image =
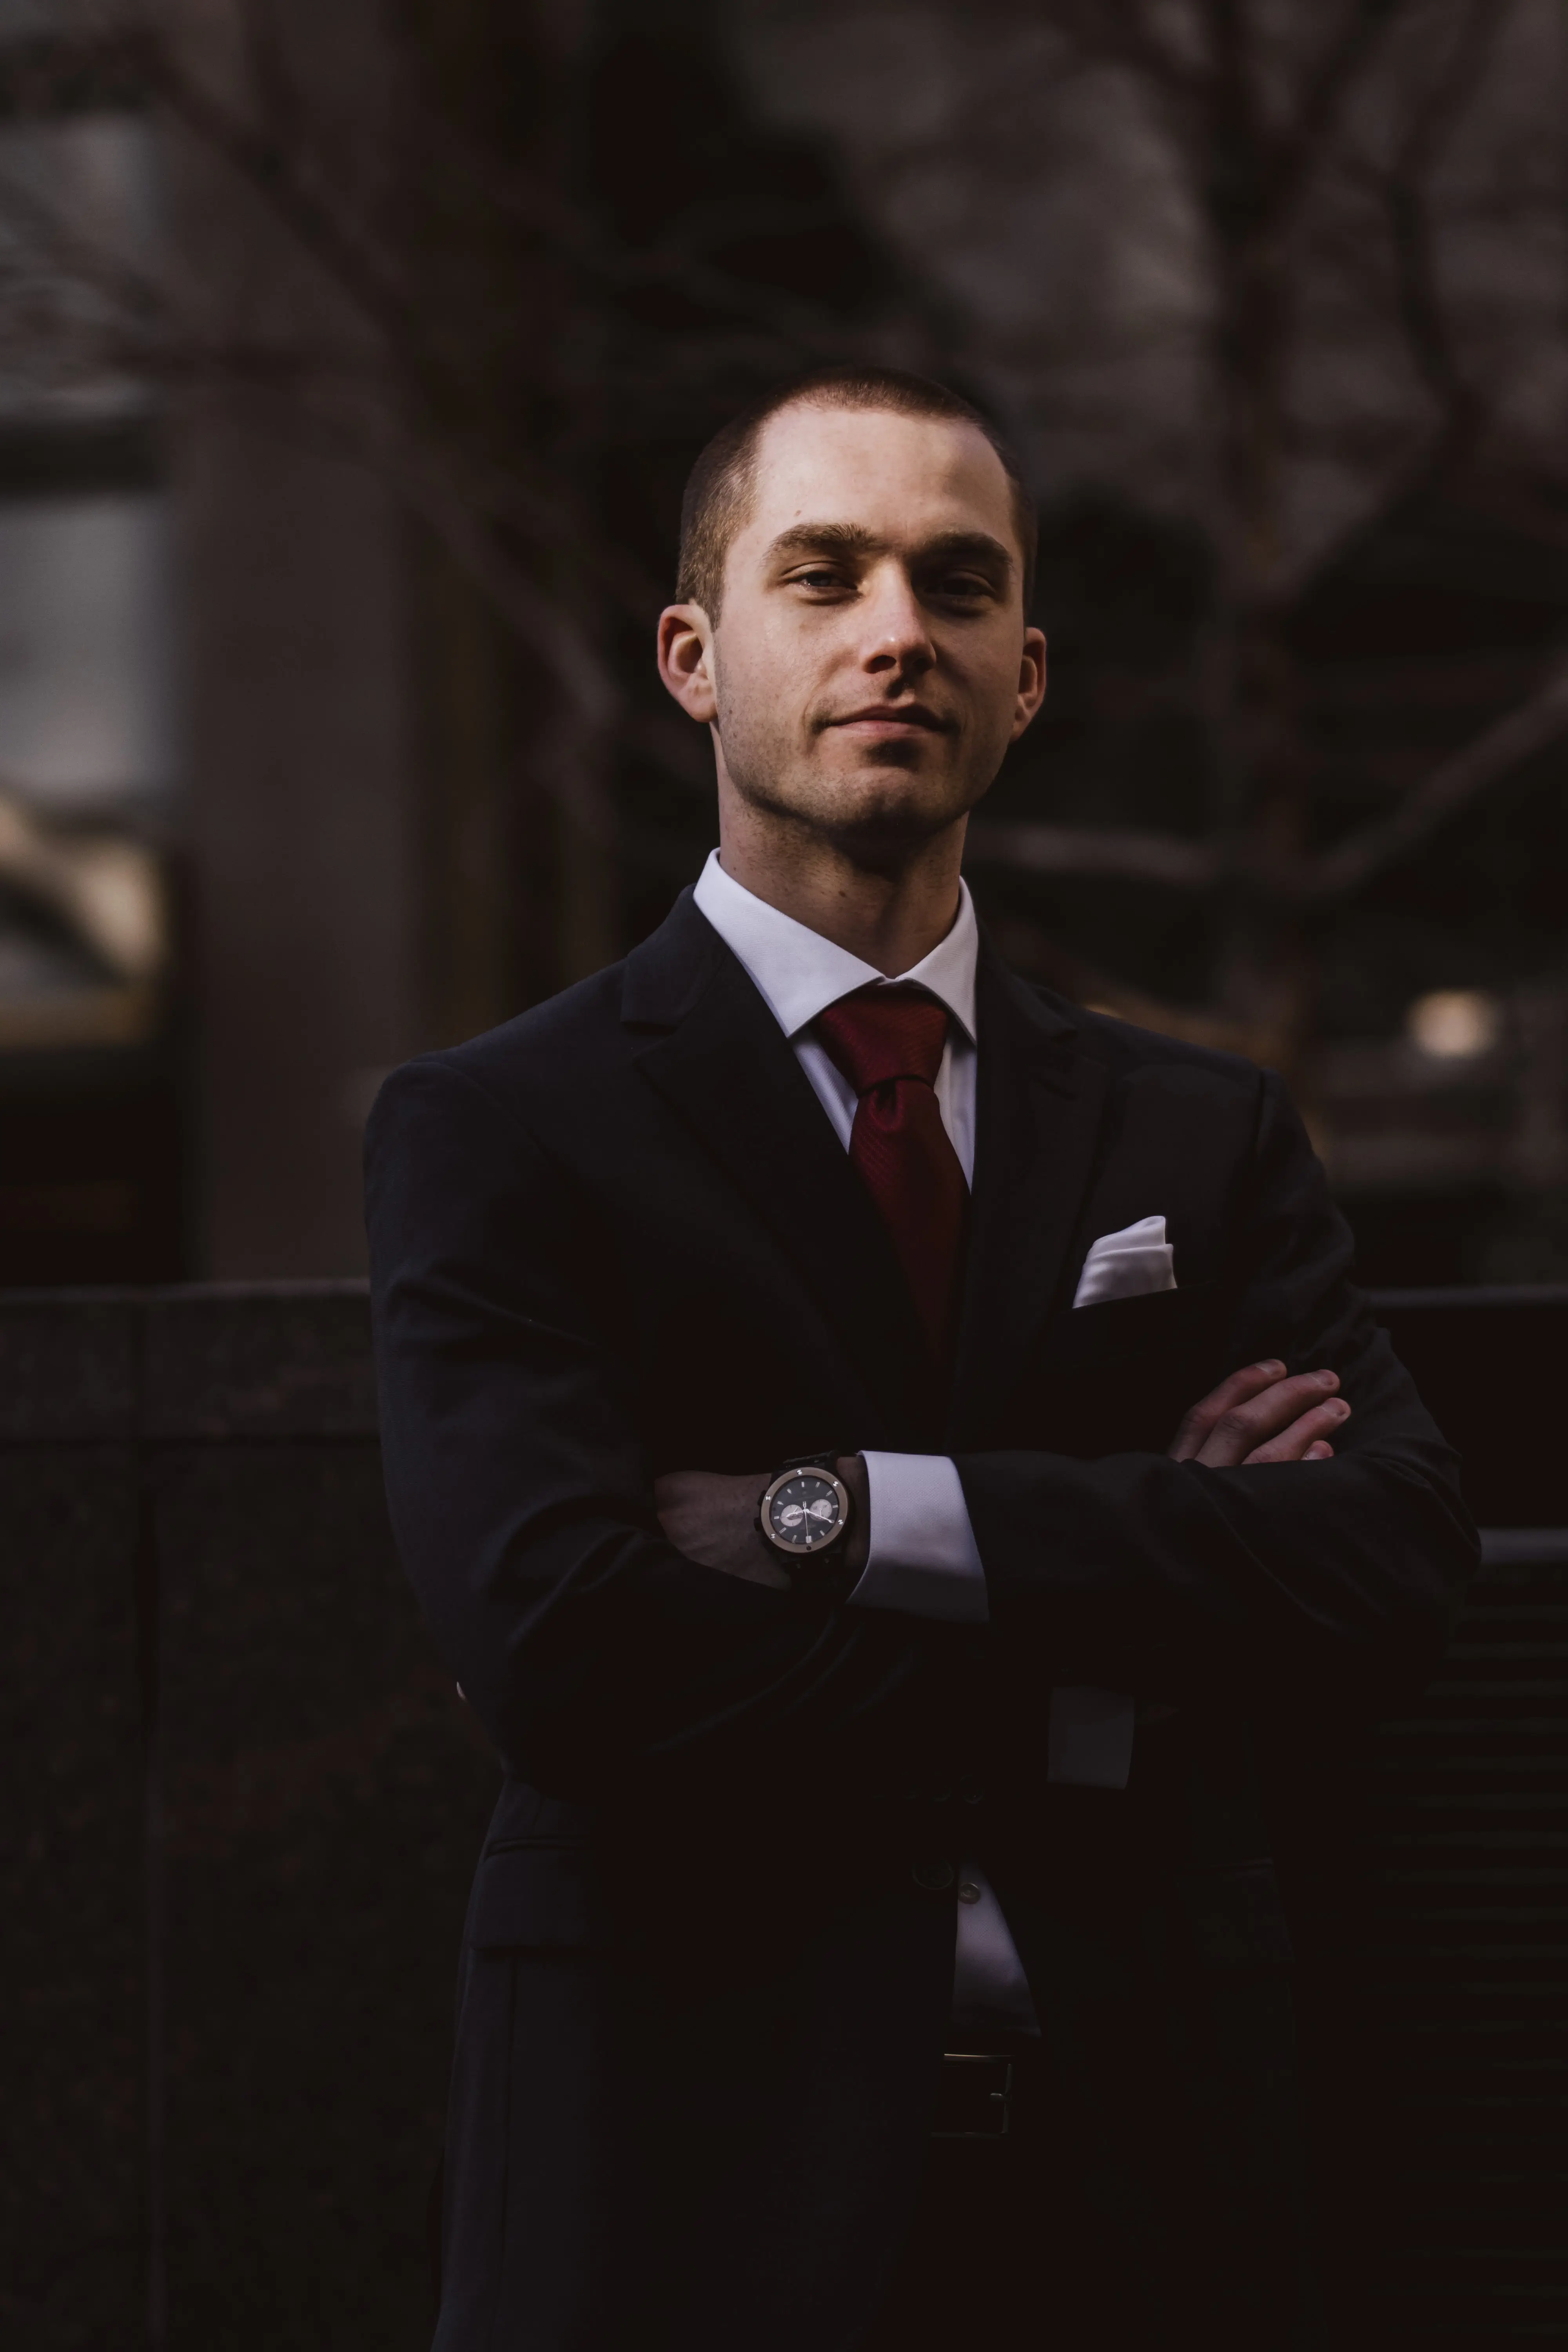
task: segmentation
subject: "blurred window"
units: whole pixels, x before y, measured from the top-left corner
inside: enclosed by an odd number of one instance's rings
[[[168,781],[166,519],[163,499],[155,492],[0,500],[0,776],[43,814],[107,816],[160,797]]]
[[[0,781],[45,816],[106,818],[155,803],[169,784],[167,521],[149,394],[123,363],[138,296],[156,277],[156,194],[152,129],[89,45],[61,37],[71,12],[28,0],[0,0]]]
[[[167,1278],[181,1272],[183,1199],[180,1090],[167,1018],[165,890],[160,870],[173,772],[169,528],[159,415],[135,363],[139,336],[160,308],[153,129],[127,85],[124,53],[79,36],[88,19],[47,0],[0,0],[0,1113],[6,1146],[0,1179],[0,1283]]]

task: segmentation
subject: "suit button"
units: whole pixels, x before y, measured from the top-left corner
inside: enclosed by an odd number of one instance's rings
[[[931,1891],[942,1891],[952,1884],[954,1876],[953,1869],[947,1862],[940,1860],[916,1861],[912,1867],[911,1876],[917,1885]]]
[[[982,1890],[978,1885],[971,1881],[960,1882],[957,1892],[959,1902],[967,1905],[977,1904],[981,1898]]]

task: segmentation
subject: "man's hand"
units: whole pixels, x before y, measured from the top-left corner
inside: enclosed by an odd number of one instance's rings
[[[1327,1460],[1334,1454],[1328,1436],[1349,1418],[1351,1407],[1338,1396],[1339,1376],[1330,1370],[1288,1377],[1283,1362],[1272,1360],[1250,1366],[1230,1376],[1186,1414],[1167,1451],[1171,1458],[1216,1466]]]
[[[696,1471],[670,1473],[655,1480],[654,1494],[660,1522],[669,1541],[690,1560],[733,1576],[777,1589],[789,1589],[790,1578],[755,1528],[759,1500],[769,1482],[769,1473],[739,1475]]]
[[[705,1472],[670,1473],[655,1480],[654,1497],[661,1526],[671,1543],[689,1559],[724,1573],[779,1590],[790,1590],[792,1580],[784,1563],[757,1530],[758,1505],[773,1474],[766,1471],[739,1475]],[[855,1502],[854,1521],[843,1555],[847,1568],[864,1567],[868,1543],[868,1487],[863,1461],[858,1455],[838,1459],[837,1473]]]

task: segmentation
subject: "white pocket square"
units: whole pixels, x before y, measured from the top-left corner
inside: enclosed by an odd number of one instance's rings
[[[1146,1217],[1121,1230],[1097,1239],[1088,1252],[1073,1300],[1074,1308],[1176,1288],[1173,1249],[1166,1240],[1163,1215]]]

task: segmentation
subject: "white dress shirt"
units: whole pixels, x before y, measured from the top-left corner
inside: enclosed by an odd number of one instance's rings
[[[746,970],[785,1034],[845,1150],[848,1149],[858,1097],[811,1028],[818,1014],[838,999],[868,985],[918,984],[942,1003],[952,1017],[934,1088],[943,1124],[970,1183],[974,1161],[976,919],[965,884],[955,922],[942,942],[897,982],[749,892],[724,871],[714,850],[695,887],[695,903]],[[984,1577],[956,1468],[949,1457],[866,1452],[871,1537],[867,1565],[849,1603],[972,1624],[989,1621]],[[998,1901],[977,1865],[966,1861],[962,1870],[953,2003],[954,2026],[1039,2032],[1024,1971]]]

